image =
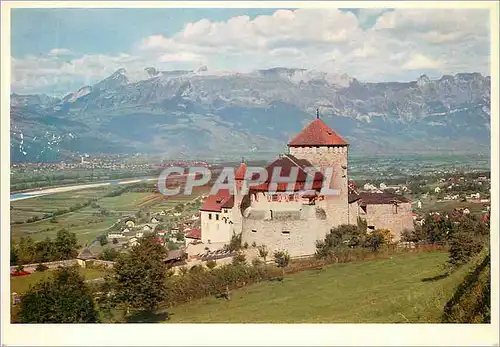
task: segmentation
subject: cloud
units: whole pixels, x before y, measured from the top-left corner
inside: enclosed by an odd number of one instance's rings
[[[404,69],[414,70],[417,69],[436,69],[440,68],[442,65],[441,61],[431,59],[421,54],[417,54],[414,56],[401,67]]]
[[[134,48],[124,53],[113,56],[102,54],[76,56],[63,48],[54,49],[41,57],[24,57],[13,59],[13,89],[20,91],[41,89],[50,90],[51,86],[67,86],[72,81],[89,84],[105,77],[120,67],[124,67],[129,71],[143,71],[145,67],[152,66],[160,70],[173,69],[195,69],[201,64],[207,65],[209,70],[220,69],[246,72],[251,70],[281,66],[323,70],[348,74],[363,81],[387,81],[416,79],[420,74],[419,70],[435,70],[436,76],[461,72],[478,72],[489,75],[490,35],[489,10],[467,9],[386,9],[361,9],[354,12],[332,9],[277,10],[271,15],[263,15],[252,18],[245,16],[237,16],[225,21],[215,21],[204,19],[186,24],[182,30],[170,36],[150,35],[137,42],[132,42]],[[365,25],[370,20],[374,25]]]
[[[63,48],[55,48],[51,50],[50,50],[48,54],[48,55],[55,56],[64,55],[68,55],[72,54],[71,50]]]

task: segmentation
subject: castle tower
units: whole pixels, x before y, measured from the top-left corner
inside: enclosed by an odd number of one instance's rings
[[[235,176],[234,203],[232,211],[232,218],[234,225],[233,230],[237,233],[242,232],[242,217],[240,208],[243,197],[242,192],[243,185],[244,183],[247,166],[242,159],[241,164],[235,172]]]
[[[329,183],[329,188],[341,190],[338,195],[331,195],[325,196],[323,201],[319,201],[318,205],[326,210],[327,219],[333,227],[342,224],[348,224],[348,179],[347,175],[348,157],[348,143],[338,135],[319,118],[319,114],[317,114],[317,118],[311,122],[297,135],[288,143],[289,153],[299,159],[304,159],[323,172],[329,167],[333,167],[333,174]]]

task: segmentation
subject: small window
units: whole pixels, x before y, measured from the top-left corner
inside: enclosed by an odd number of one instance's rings
[[[208,214],[210,221],[212,218],[212,214],[210,213]]]
[[[216,220],[219,220],[219,214],[216,214]]]
[[[282,231],[282,234],[285,235],[289,235],[290,233],[290,231]]]
[[[275,195],[272,195],[272,201],[276,202],[280,199],[279,198],[277,194],[273,194]]]
[[[368,229],[373,230],[375,230],[375,226],[368,226]]]
[[[257,230],[253,229],[252,228],[252,232],[255,233],[257,232]]]
[[[395,204],[393,206],[393,214],[397,214],[398,212],[398,206],[399,205]]]
[[[270,219],[273,219],[273,212],[274,211],[270,210]]]

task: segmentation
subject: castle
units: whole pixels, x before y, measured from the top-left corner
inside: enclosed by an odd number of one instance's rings
[[[369,230],[382,229],[389,229],[395,241],[400,239],[401,232],[405,229],[413,229],[413,221],[410,201],[403,196],[386,193],[374,193],[358,192],[354,186],[348,179],[348,152],[349,144],[317,117],[288,143],[289,153],[282,155],[266,167],[268,178],[265,182],[255,186],[251,186],[245,194],[241,194],[247,168],[246,164],[242,163],[235,173],[235,195],[226,189],[207,197],[201,209],[201,230],[195,238],[200,240],[203,245],[212,249],[229,242],[234,232],[242,234],[242,243],[261,245],[266,245],[270,252],[277,250],[287,250],[292,257],[312,255],[316,250],[316,241],[324,238],[331,228],[343,224],[357,224],[358,216],[366,221]],[[293,194],[283,183],[277,183],[277,189],[270,189],[272,173],[274,167],[281,167],[281,176],[289,176],[291,170],[299,170]],[[308,168],[312,167],[320,170],[313,176],[312,187],[307,194],[303,194]],[[329,189],[338,189],[338,194],[321,195],[324,180]],[[333,168],[334,175],[327,177],[325,173],[328,167]]]

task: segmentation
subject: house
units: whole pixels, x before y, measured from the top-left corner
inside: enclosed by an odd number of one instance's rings
[[[435,193],[439,193],[441,190],[441,188],[440,187],[436,187],[434,190]]]
[[[166,212],[162,210],[162,212],[161,210],[158,214],[162,216],[165,216],[166,214]]]
[[[185,249],[181,248],[181,249],[169,251],[168,252],[167,258],[165,259],[165,263],[170,266],[173,266],[178,264],[183,261],[186,257]]]
[[[178,212],[177,212],[173,214],[173,216],[178,217],[182,215],[182,213]]]
[[[121,233],[124,234],[131,232],[130,231],[130,229],[128,228],[126,228],[122,230]]]
[[[185,239],[185,244],[187,248],[187,245],[192,243],[196,243],[199,241],[201,241],[201,230],[198,228],[190,230],[184,237]]]
[[[422,202],[419,200],[418,199],[417,205],[418,209],[421,209],[422,207]]]
[[[155,237],[157,238],[153,238],[153,242],[154,242],[163,246],[165,245],[165,241],[164,238],[160,237]]]
[[[149,225],[146,224],[142,229],[143,231],[148,232],[152,231],[153,229],[153,227]]]
[[[135,222],[133,220],[129,220],[125,222],[125,224],[128,228],[132,228],[135,227]]]
[[[164,237],[167,233],[167,231],[165,230],[159,230],[161,231],[156,231],[156,233],[159,237],[160,236]]]
[[[155,224],[159,223],[159,220],[154,217],[152,217],[150,221],[151,223]]]
[[[113,239],[124,238],[123,232],[109,232],[107,236],[108,239]]]
[[[137,237],[132,237],[132,238],[128,240],[128,243],[129,247],[133,247],[139,244],[139,241]]]
[[[463,214],[470,214],[470,210],[468,208],[464,208],[462,211]]]
[[[78,254],[77,259],[77,263],[83,268],[85,268],[87,264],[96,258],[94,254],[92,253],[88,247],[86,247],[82,249],[82,251]]]

